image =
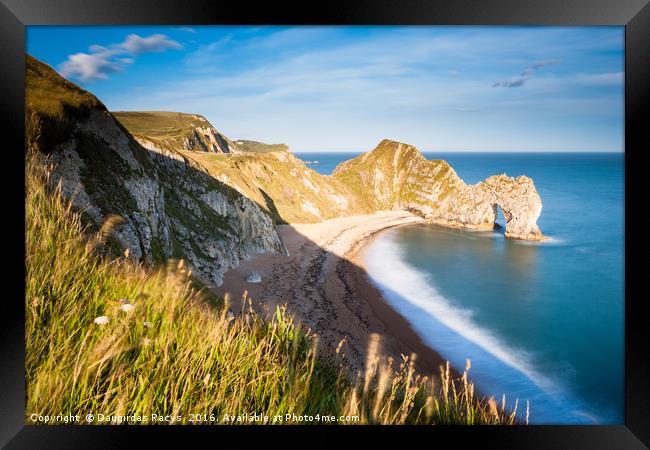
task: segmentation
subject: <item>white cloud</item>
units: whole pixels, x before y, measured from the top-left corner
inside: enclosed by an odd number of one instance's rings
[[[109,51],[102,51],[95,53],[77,53],[68,56],[68,59],[59,66],[61,74],[65,77],[76,78],[84,82],[87,82],[98,79],[107,79],[109,73],[117,72],[123,69],[127,63],[118,59],[112,59],[113,53]]]
[[[136,55],[144,53],[159,52],[169,49],[181,49],[182,45],[175,41],[168,39],[165,35],[159,34],[155,34],[145,38],[139,36],[135,34],[129,34],[123,43],[118,45],[118,48],[122,48],[131,53]]]
[[[148,37],[141,37],[135,34],[129,34],[122,43],[113,44],[108,47],[99,45],[90,45],[88,54],[81,52],[69,55],[67,60],[59,65],[59,71],[64,77],[73,78],[86,82],[101,79],[107,79],[109,74],[123,70],[126,66],[134,63],[136,56],[144,53],[161,52],[170,49],[178,49],[183,48],[181,44],[168,38],[161,34],[155,34]]]
[[[186,65],[191,67],[194,69],[200,69],[204,67],[209,66],[222,59],[221,53],[225,46],[231,42],[232,38],[232,34],[228,34],[213,42],[206,45],[202,45],[196,50],[188,54],[185,60]]]
[[[517,32],[515,37],[473,31],[455,35],[427,33],[424,29],[399,29],[389,33],[375,33],[359,39],[335,35],[321,43],[317,38],[320,30],[307,28],[301,47],[299,32],[289,31],[247,39],[240,34],[223,35],[189,55],[180,76],[151,83],[143,93],[122,92],[106,104],[113,109],[179,110],[203,114],[218,128],[231,137],[287,143],[295,150],[335,150],[368,149],[385,137],[406,141],[420,147],[490,149],[525,149],[534,144],[549,149],[564,149],[562,140],[548,131],[557,129],[569,136],[562,127],[575,126],[571,139],[581,133],[585,116],[595,121],[603,121],[621,112],[615,101],[584,90],[576,91],[575,70],[585,70],[574,58],[595,45],[592,39],[581,40],[568,49],[564,44],[572,32],[563,30],[544,31],[548,45],[539,46],[539,33],[527,30]],[[490,88],[492,82],[509,73],[525,78],[526,90],[500,90]],[[561,71],[549,71],[548,77],[535,76],[537,70],[563,60]],[[585,79],[584,83],[606,82],[607,76]],[[594,145],[593,140],[584,140],[583,146]],[[592,103],[608,107],[592,108]]]

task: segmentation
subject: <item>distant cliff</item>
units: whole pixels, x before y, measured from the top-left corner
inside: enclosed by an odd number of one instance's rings
[[[310,223],[347,215],[370,213],[374,211],[370,206],[359,201],[352,190],[335,178],[319,174],[306,166],[304,162],[288,151],[278,151],[259,154],[225,155],[217,155],[182,152],[185,156],[199,163],[208,170],[211,175],[259,204],[279,223]]]
[[[376,148],[339,165],[331,176],[324,176],[307,167],[304,162],[282,148],[276,151],[274,146],[261,147],[268,151],[262,153],[246,151],[236,155],[223,155],[200,152],[181,152],[184,156],[197,162],[216,178],[262,206],[279,223],[315,222],[331,218],[391,209],[404,209],[416,213],[437,224],[474,230],[485,230],[494,228],[498,207],[502,209],[506,222],[505,235],[510,238],[538,240],[543,238],[536,222],[541,212],[541,200],[530,178],[523,176],[512,178],[505,175],[493,176],[475,185],[467,185],[445,160],[427,160],[414,146],[384,139]],[[147,129],[133,130],[145,146],[150,133]]]
[[[172,112],[151,111],[139,112],[121,112],[112,112],[112,114],[136,138],[145,138],[153,142],[159,147],[163,147],[170,150],[180,150],[219,153],[237,153],[241,151],[240,147],[219,132],[201,115]]]
[[[540,240],[542,236],[536,222],[541,212],[542,203],[531,179],[524,176],[514,178],[504,175],[492,176],[474,185],[467,185],[445,160],[427,160],[414,146],[384,139],[374,150],[342,163],[334,171],[332,176],[353,191],[358,199],[375,210],[396,209],[406,209],[414,212],[437,224],[475,230],[490,229],[494,227],[498,206],[502,209],[506,222],[506,237],[519,239]]]
[[[71,197],[76,207],[83,211],[85,216],[98,227],[113,214],[122,218],[111,239],[123,249],[129,249],[131,257],[146,262],[163,261],[169,258],[185,258],[195,274],[207,283],[220,284],[226,271],[258,252],[283,251],[283,247],[275,230],[272,219],[253,201],[208,174],[207,170],[194,161],[183,156],[176,148],[188,148],[188,142],[167,130],[158,134],[158,145],[142,146],[93,95],[60,77],[52,68],[27,55],[26,62],[26,103],[27,139],[38,147],[44,161],[51,169],[52,183],[61,183],[64,195]],[[208,122],[197,119],[203,130],[212,129]]]
[[[264,153],[278,151],[288,151],[289,149],[286,144],[267,144],[255,141],[247,140],[238,140],[234,142],[240,152],[259,153]]]

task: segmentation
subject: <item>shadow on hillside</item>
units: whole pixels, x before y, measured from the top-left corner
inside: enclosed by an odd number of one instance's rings
[[[276,225],[289,224],[280,214],[273,200],[263,189],[259,188],[259,191],[264,199],[266,209],[268,210]]]
[[[213,293],[222,296],[226,293],[224,286],[229,288],[233,306],[237,306],[244,290],[248,290],[255,309],[263,315],[274,310],[274,306],[285,305],[290,314],[321,337],[320,349],[332,353],[340,341],[345,340],[341,348],[353,369],[361,370],[366,360],[369,340],[372,333],[380,335],[383,350],[397,362],[401,361],[400,354],[418,353],[418,365],[427,374],[437,374],[439,365],[443,362],[436,353],[424,345],[405,319],[395,312],[383,301],[379,292],[369,281],[363,268],[320,247],[281,218],[273,200],[266,192],[259,190],[265,201],[264,205],[255,202],[261,209],[269,212],[279,226],[281,238],[291,256],[278,253],[260,255],[230,271],[227,277],[229,281],[220,288],[214,288],[208,280],[202,279],[200,268],[192,268],[194,273]],[[178,191],[184,191],[183,178],[199,184],[208,191],[217,190],[227,196],[231,201],[241,196],[239,192],[185,160],[142,147],[116,119],[115,124],[127,137],[135,158],[143,167],[146,176],[156,177],[165,189],[165,212],[204,240],[222,240],[223,219],[202,205],[201,209],[206,215],[202,221],[176,197]],[[85,163],[84,185],[92,186],[87,192],[104,214],[132,215],[136,206],[135,200],[121,182],[131,176],[128,166],[113,145],[89,134],[70,130],[75,138],[76,152]],[[251,285],[244,281],[250,268],[261,261],[269,267],[259,269],[266,283]],[[168,258],[160,254],[153,255],[153,263],[164,264]],[[54,155],[59,149],[50,147],[50,151],[42,151],[48,157]],[[175,250],[172,258],[184,257]],[[218,268],[220,261],[214,261],[214,266]],[[180,237],[171,235],[172,241]],[[139,236],[142,243],[146,236]]]
[[[222,297],[229,292],[233,307],[236,313],[242,296],[246,290],[257,312],[268,317],[277,306],[286,305],[287,311],[301,323],[320,336],[320,348],[327,352],[334,352],[342,340],[341,350],[345,354],[352,369],[362,371],[368,357],[368,349],[372,334],[380,335],[380,354],[391,357],[398,364],[402,361],[401,355],[417,354],[416,366],[423,375],[437,375],[444,360],[415,333],[408,321],[387,304],[379,291],[370,281],[367,273],[363,267],[322,247],[316,242],[282,219],[272,198],[264,190],[260,191],[265,204],[256,203],[263,211],[268,211],[278,226],[279,234],[290,256],[278,252],[257,255],[226,274],[222,287],[213,287],[209,281],[201,278],[199,268],[193,268],[194,273],[216,294]],[[223,219],[211,213],[201,220],[174,198],[174,192],[183,186],[182,178],[190,179],[210,190],[222,192],[232,201],[242,196],[239,192],[183,159],[144,148],[134,140],[125,128],[116,120],[117,125],[130,140],[129,144],[136,158],[150,176],[154,173],[171,195],[165,198],[166,212],[204,240],[222,240]],[[86,144],[77,151],[90,170],[95,190],[89,194],[103,196],[102,200],[96,202],[104,212],[123,215],[132,213],[134,205],[129,193],[117,180],[124,179],[125,162],[110,144],[97,140]],[[255,271],[262,275],[262,284],[246,283],[246,277]],[[87,135],[75,136],[80,143],[89,139]],[[154,258],[162,264],[166,258]],[[222,263],[214,260],[214,267]],[[181,253],[172,257],[184,257]]]

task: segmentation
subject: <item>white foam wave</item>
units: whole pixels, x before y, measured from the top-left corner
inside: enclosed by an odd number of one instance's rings
[[[538,407],[536,417],[543,423],[588,423],[599,422],[583,413],[577,414],[573,412],[582,402],[573,397],[557,380],[552,379],[535,369],[532,354],[508,345],[474,320],[472,312],[455,305],[436,290],[430,276],[405,262],[400,248],[395,239],[395,231],[388,231],[367,249],[364,260],[368,274],[394,308],[407,319],[422,338],[461,370],[464,366],[466,357],[473,359],[473,378],[479,377],[489,384],[494,394],[519,392],[519,400],[526,398],[534,399]],[[587,408],[577,408],[583,412]]]
[[[545,240],[541,241],[541,244],[546,245],[563,245],[567,243],[566,239],[550,236],[546,236]]]
[[[561,246],[566,244],[568,240],[561,238],[549,236],[545,236],[543,240],[539,241],[523,240],[513,240],[512,242],[517,245],[534,246]]]
[[[471,311],[454,306],[434,288],[432,282],[427,275],[410,266],[404,262],[398,246],[394,241],[391,234],[376,241],[367,253],[366,266],[373,281],[386,290],[394,292],[402,298],[423,310],[452,330],[481,347],[500,360],[523,373],[532,381],[543,389],[551,389],[554,385],[548,378],[536,372],[529,363],[530,355],[523,351],[510,348],[491,333],[474,322]]]

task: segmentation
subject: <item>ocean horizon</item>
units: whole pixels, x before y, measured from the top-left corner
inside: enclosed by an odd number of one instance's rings
[[[544,204],[538,223],[541,230],[549,239],[541,243],[508,240],[503,237],[503,228],[488,232],[469,232],[425,224],[404,226],[381,234],[365,251],[365,264],[371,280],[379,287],[389,304],[408,320],[424,341],[462,372],[469,357],[472,363],[470,376],[481,393],[500,399],[504,393],[510,406],[519,398],[519,414],[525,414],[528,399],[531,423],[612,424],[623,423],[624,380],[624,153],[547,153],[479,152],[465,153],[425,152],[426,159],[446,159],[467,184],[474,184],[493,174],[504,173],[510,176],[527,175],[533,179]],[[297,153],[318,173],[328,174],[341,162],[359,153]],[[506,225],[500,210],[497,224]]]

